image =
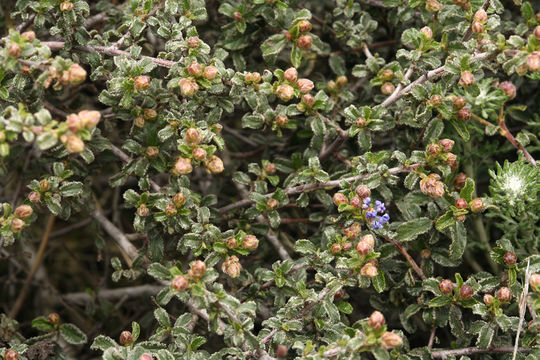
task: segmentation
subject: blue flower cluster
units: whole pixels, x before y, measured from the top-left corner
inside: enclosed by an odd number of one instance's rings
[[[367,220],[371,222],[374,230],[382,228],[384,224],[390,220],[389,214],[385,213],[386,209],[385,204],[378,200],[374,204],[373,208],[370,197],[366,197],[363,201],[362,209],[366,211],[365,215]]]

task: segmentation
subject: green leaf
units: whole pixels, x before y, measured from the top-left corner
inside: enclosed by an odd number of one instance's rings
[[[338,310],[346,314],[350,314],[352,313],[354,309],[352,305],[350,303],[344,301],[337,303]]]
[[[56,145],[57,141],[57,137],[51,133],[50,132],[46,132],[39,135],[38,134],[37,141],[38,145],[40,149],[41,150],[45,150],[49,149],[55,145]]]
[[[295,44],[293,44],[291,52],[291,62],[293,66],[293,67],[298,68],[301,66],[302,54],[302,50]]]
[[[87,342],[87,337],[79,328],[72,324],[67,323],[60,325],[59,331],[60,329],[60,334],[65,341],[69,343],[74,345],[78,345],[83,344]]]
[[[467,202],[471,201],[475,190],[474,180],[470,178],[467,178],[467,182],[466,180],[465,185],[461,190],[459,194],[460,197],[466,200],[467,200]]]
[[[164,327],[169,328],[171,324],[170,325],[170,320],[168,314],[166,310],[162,308],[157,308],[154,312],[154,316],[160,325]]]
[[[379,269],[379,270],[376,277],[371,278],[371,280],[375,290],[379,293],[381,293],[385,290],[386,284],[384,273],[384,272]]]
[[[481,328],[476,344],[479,348],[486,349],[489,347],[493,339],[494,333],[494,329],[489,325],[491,324],[486,324]]]
[[[456,221],[450,229],[450,233],[452,241],[449,250],[449,254],[451,259],[455,260],[461,258],[465,250],[467,243],[467,232],[462,222]]]
[[[438,296],[431,300],[430,299],[429,306],[432,307],[440,307],[445,306],[453,302],[451,301],[453,300],[451,296],[441,295],[443,296]]]
[[[397,229],[397,239],[402,242],[409,241],[416,239],[421,234],[425,233],[431,229],[433,221],[429,218],[421,217],[422,218],[415,219],[399,225]]]
[[[443,215],[439,217],[436,221],[436,225],[435,225],[438,230],[442,230],[450,226],[456,222],[456,220],[454,217],[453,212],[454,211],[450,210]]]
[[[276,34],[269,37],[261,46],[262,55],[266,62],[270,63],[274,63],[277,56],[283,49],[287,45],[287,41],[284,34]],[[249,41],[245,40],[245,43],[249,43]]]
[[[169,270],[164,266],[159,263],[153,263],[148,267],[147,272],[149,275],[159,280],[169,280],[171,279],[171,275]]]
[[[297,252],[304,255],[311,254],[315,252],[317,248],[316,247],[311,241],[304,239],[299,239],[295,244],[295,248]]]
[[[139,338],[140,334],[140,326],[137,322],[133,321],[132,324],[132,332],[133,342],[134,342]]]
[[[94,350],[99,350],[104,351],[108,349],[109,348],[118,346],[117,345],[117,343],[111,338],[107,336],[100,335],[95,338],[93,343],[90,348]]]
[[[465,121],[455,119],[451,119],[450,122],[461,137],[464,141],[469,141],[470,139],[470,135],[466,124]]]
[[[54,327],[49,321],[47,318],[43,317],[39,317],[32,320],[32,327],[45,332],[51,331]]]
[[[83,183],[79,182],[64,182],[64,183],[59,189],[61,195],[65,197],[71,197],[76,196],[82,194],[83,190]]]

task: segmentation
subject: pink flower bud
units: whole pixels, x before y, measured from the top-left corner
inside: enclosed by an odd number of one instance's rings
[[[281,115],[276,116],[274,120],[275,124],[280,127],[283,127],[287,125],[289,120],[287,116],[283,114],[279,114]]]
[[[474,292],[474,291],[470,286],[466,285],[462,285],[462,286],[459,290],[460,297],[463,299],[467,300],[471,298],[473,296]]]
[[[292,67],[290,68],[288,68],[284,73],[284,79],[292,83],[295,83],[297,80],[298,73],[296,69]]]
[[[30,42],[32,42],[35,38],[35,32],[30,30],[30,31],[23,32],[21,35],[22,38]]]
[[[256,236],[252,235],[245,235],[242,242],[242,247],[243,247],[248,250],[252,250],[250,251],[257,249],[259,241],[258,240]]]
[[[11,222],[11,229],[13,232],[17,232],[23,229],[25,226],[26,225],[24,220],[17,218],[13,218]]]
[[[167,216],[171,217],[176,215],[177,214],[177,210],[174,204],[172,203],[168,203],[165,208],[165,212]]]
[[[385,324],[385,319],[384,315],[380,312],[378,311],[374,311],[370,316],[368,321],[369,327],[370,325],[373,329],[378,330]]]
[[[272,174],[276,171],[276,167],[274,163],[269,162],[264,165],[264,169],[267,174]]]
[[[460,191],[465,185],[467,179],[467,175],[464,173],[458,173],[453,181],[454,188],[458,191]]]
[[[39,186],[41,192],[45,192],[49,190],[50,188],[50,184],[47,179],[44,179],[40,181]]]
[[[358,223],[356,222],[354,223],[348,227],[344,228],[343,231],[344,235],[349,239],[354,239],[358,237],[360,235],[361,231],[361,225]]]
[[[5,360],[18,360],[19,358],[19,353],[14,350],[10,349],[5,352],[4,355]]]
[[[21,49],[19,44],[14,42],[11,42],[8,48],[8,55],[12,57],[17,58],[21,55]]]
[[[540,55],[539,55],[536,53],[532,53],[526,57],[526,63],[528,68],[531,72],[535,72],[540,70]]]
[[[503,258],[505,264],[510,265],[514,265],[517,261],[517,257],[515,253],[507,251],[504,255]]]
[[[307,35],[302,35],[297,39],[296,44],[299,48],[306,49],[311,47],[313,41],[311,36],[306,34]]]
[[[29,201],[33,203],[37,203],[41,202],[41,196],[38,192],[32,191],[28,196]]]
[[[462,198],[460,198],[455,201],[455,206],[459,209],[466,209],[468,206],[468,204],[466,200]]]
[[[441,149],[445,152],[449,152],[451,151],[453,147],[455,142],[453,140],[449,139],[442,139],[437,143],[443,148]]]
[[[314,85],[312,81],[308,79],[303,78],[299,78],[297,82],[297,85],[299,89],[300,93],[305,94],[305,93],[309,93],[314,87]]]
[[[17,217],[24,220],[25,219],[26,219],[32,215],[33,211],[32,207],[28,205],[20,205],[15,209],[14,214]]]
[[[99,111],[91,110],[83,110],[78,113],[78,116],[82,124],[85,128],[92,128],[96,127],[100,120],[101,116],[100,112]]]
[[[369,234],[365,234],[367,235],[362,236],[361,241],[366,243],[372,249],[373,249],[375,244],[373,235]]]
[[[479,34],[477,33],[482,33],[484,29],[483,24],[479,22],[474,22],[472,26],[472,30],[473,32]]]
[[[366,255],[370,253],[372,249],[368,243],[364,241],[361,241],[356,244],[355,248],[359,255]]]
[[[186,195],[185,195],[181,192],[179,192],[174,195],[172,200],[176,208],[183,206],[185,203],[187,199]]]
[[[274,209],[278,208],[279,204],[278,200],[273,198],[269,198],[267,202],[267,207],[271,210],[276,210]]]
[[[501,303],[505,303],[510,301],[512,297],[512,294],[509,288],[507,287],[501,287],[495,294],[496,297]]]
[[[464,121],[468,121],[469,120],[471,116],[471,112],[469,108],[464,108],[460,110],[459,110],[457,114],[457,118],[460,120]]]
[[[456,97],[453,102],[453,108],[458,110],[464,108],[466,105],[466,100],[464,97],[458,96],[460,97]]]
[[[442,103],[442,96],[438,94],[434,94],[436,95],[432,95],[429,101],[430,101],[431,106],[436,107],[440,106]]]
[[[185,290],[188,285],[188,281],[186,277],[181,275],[179,275],[174,277],[171,283],[171,287],[176,290],[178,291],[182,291]]]
[[[85,127],[79,116],[75,114],[69,114],[66,119],[66,123],[68,127],[71,132],[76,132],[81,130]]]
[[[511,100],[515,98],[516,94],[516,89],[515,85],[512,82],[506,81],[499,84],[499,88],[502,89],[509,98],[509,100]]]
[[[426,151],[431,157],[435,157],[439,155],[441,152],[441,146],[438,144],[429,144],[426,149]]]
[[[235,237],[231,237],[226,240],[226,246],[230,249],[234,249],[238,246],[238,242]]]
[[[236,12],[233,13],[233,19],[238,22],[239,22],[243,20],[243,17],[241,13],[236,11]]]
[[[335,255],[339,254],[342,250],[342,246],[340,244],[336,243],[334,243],[330,248],[330,250],[329,250],[331,254]]]
[[[153,357],[149,354],[145,353],[141,355],[138,360],[153,360]]]
[[[356,208],[357,208],[361,207],[362,203],[362,201],[360,197],[356,196],[353,196],[350,201],[350,205]]]
[[[538,41],[540,42],[540,25],[537,25],[535,28],[535,29],[533,33],[537,40]],[[538,13],[537,16],[538,18]]]
[[[454,288],[454,284],[449,280],[447,279],[441,280],[438,286],[439,290],[445,295],[447,295],[447,296],[451,294]]]
[[[122,331],[119,338],[119,343],[124,346],[130,346],[133,341],[133,337],[131,332],[129,331]]]
[[[342,247],[344,251],[348,251],[352,249],[352,243],[348,242],[346,242],[342,244]]]
[[[314,97],[310,94],[304,94],[301,99],[302,103],[304,103],[306,106],[311,107],[313,106],[315,101]]]
[[[540,293],[540,273],[535,273],[530,276],[529,283],[531,287],[535,292]]]
[[[493,304],[494,298],[491,294],[485,294],[483,298],[483,301],[485,305],[489,307],[490,306]]]

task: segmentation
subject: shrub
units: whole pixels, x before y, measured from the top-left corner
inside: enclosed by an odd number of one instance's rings
[[[540,266],[539,246],[540,172],[538,167],[540,115],[540,9],[537,2],[486,0],[377,0],[343,1],[229,0],[29,1],[3,1],[0,82],[1,279],[0,354],[5,359],[232,359],[337,358],[416,359],[469,357],[539,359],[540,352]]]

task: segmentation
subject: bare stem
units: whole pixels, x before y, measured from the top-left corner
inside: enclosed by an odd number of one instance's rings
[[[483,349],[475,347],[462,348],[460,349],[444,350],[434,351],[430,353],[433,358],[441,358],[445,359],[449,356],[459,356],[476,354],[487,353],[513,353],[514,348],[510,346],[504,346],[493,348]],[[517,352],[523,353],[527,353],[531,351],[531,348],[518,348]]]
[[[419,277],[423,280],[427,279],[427,278],[423,272],[423,271],[417,264],[404,247],[395,240],[387,236],[383,237],[389,242],[393,244],[398,250],[407,260]]]

